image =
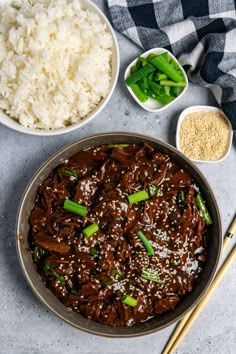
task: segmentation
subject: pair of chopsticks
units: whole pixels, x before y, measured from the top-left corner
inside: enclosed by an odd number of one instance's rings
[[[236,255],[236,243],[231,252],[217,273],[213,281],[208,290],[199,303],[195,308],[191,311],[179,322],[171,336],[162,354],[172,354],[179,345],[198,316],[204,307],[221,280],[223,276],[231,264],[234,259]],[[228,244],[232,238],[234,233],[236,233],[236,215],[224,239],[223,248],[223,253],[226,249]]]

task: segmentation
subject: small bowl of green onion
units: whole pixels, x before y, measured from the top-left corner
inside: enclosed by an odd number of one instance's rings
[[[167,50],[163,48],[154,48],[145,52],[129,64],[125,72],[124,80],[127,88],[130,93],[139,105],[146,110],[152,112],[158,112],[164,110],[178,100],[186,91],[188,87],[188,78],[183,68],[175,57]]]

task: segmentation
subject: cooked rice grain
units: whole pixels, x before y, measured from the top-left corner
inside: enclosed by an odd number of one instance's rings
[[[112,37],[107,28],[96,13],[90,10],[82,10],[79,1],[67,0],[44,0],[30,1],[21,0],[15,5],[1,5],[0,10],[0,108],[13,118],[17,120],[25,127],[48,130],[62,128],[78,122],[89,114],[109,92],[111,80]]]

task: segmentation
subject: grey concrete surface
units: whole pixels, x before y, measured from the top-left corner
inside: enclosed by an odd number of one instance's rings
[[[213,97],[206,89],[190,85],[186,95],[173,107],[160,114],[149,114],[142,110],[128,94],[123,84],[123,76],[126,65],[137,55],[141,53],[140,49],[125,38],[118,34],[121,57],[121,67],[119,81],[112,97],[106,108],[91,122],[83,128],[72,133],[59,137],[36,137],[24,135],[11,130],[1,125],[0,130],[0,278],[0,354],[47,354],[68,353],[91,354],[113,354],[124,353],[129,354],[160,353],[174,326],[148,336],[131,339],[108,339],[87,334],[75,329],[64,323],[58,318],[47,310],[35,297],[28,286],[21,272],[16,254],[14,229],[17,209],[23,192],[31,177],[44,161],[60,148],[74,140],[84,137],[96,132],[113,131],[121,131],[140,132],[159,138],[174,145],[177,120],[180,112],[190,105],[203,104],[217,105]],[[176,353],[181,354],[196,354],[200,353],[229,354],[236,353],[236,306],[235,302],[236,286],[236,264],[234,263],[226,275],[197,321],[191,329]],[[225,232],[236,211],[236,153],[235,149],[236,138],[230,154],[224,162],[212,165],[204,164],[198,165],[214,190],[222,214],[223,228]],[[107,11],[104,0],[94,1],[105,11]],[[235,241],[232,242],[227,251],[229,251]]]

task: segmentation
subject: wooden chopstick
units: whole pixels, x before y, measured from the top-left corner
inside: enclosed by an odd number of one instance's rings
[[[173,332],[162,353],[163,354],[167,354],[176,340],[180,333],[190,317],[193,311],[191,311],[185,315],[183,319],[179,321]],[[233,236],[234,233],[236,233],[236,216],[235,216],[232,222],[224,239],[223,247],[222,252],[223,253],[226,249],[229,242]],[[206,294],[200,302],[201,303],[204,299],[207,294]]]
[[[235,244],[232,251],[231,252],[224,263],[223,264],[215,277],[212,283],[207,292],[201,301],[195,308],[192,312],[187,322],[184,327],[183,327],[181,332],[168,352],[168,354],[172,354],[179,345],[198,316],[206,304],[208,300],[216,288],[223,277],[225,273],[233,261],[236,255],[236,244]]]

